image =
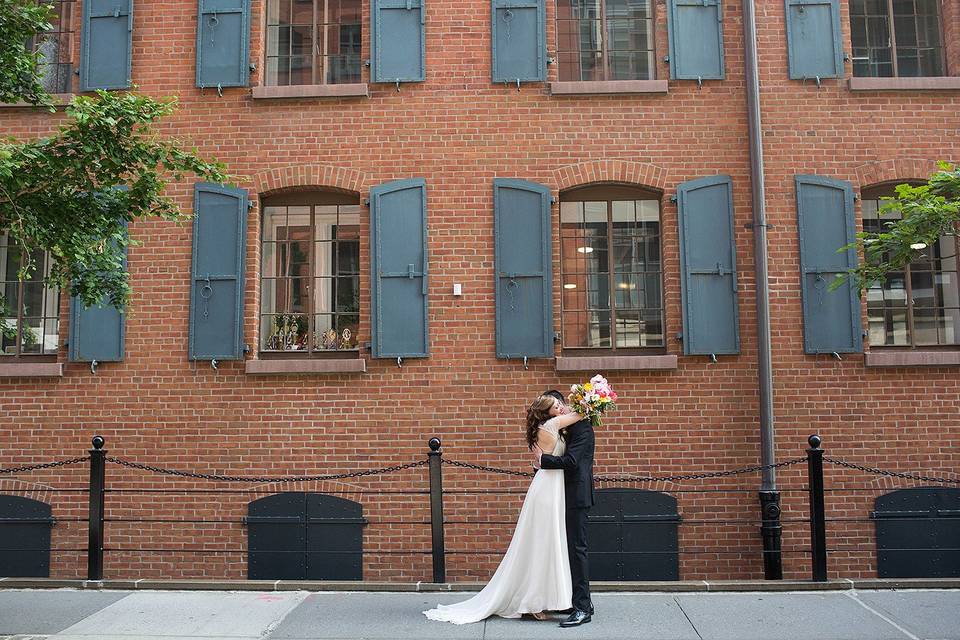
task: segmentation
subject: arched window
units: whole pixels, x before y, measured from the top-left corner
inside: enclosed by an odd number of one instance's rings
[[[262,228],[260,332],[260,353],[294,353],[313,355],[356,349],[359,318],[359,244],[360,205],[358,195],[329,191],[319,191],[268,196],[264,202]]]
[[[665,346],[662,283],[660,196],[634,187],[616,186],[590,186],[562,193],[560,214],[563,348],[568,349],[640,350],[651,349],[662,351]]]
[[[916,259],[902,271],[890,273],[883,282],[876,283],[867,289],[869,340],[871,347],[890,346],[915,347],[960,344],[960,287],[958,287],[957,236],[944,236],[933,245],[917,251]],[[880,213],[882,197],[894,195],[893,185],[864,189],[862,197],[863,227],[865,232],[879,232],[885,230],[885,223],[899,218],[896,213]]]

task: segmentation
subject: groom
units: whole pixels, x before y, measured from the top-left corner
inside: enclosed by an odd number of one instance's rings
[[[564,469],[566,515],[566,532],[573,591],[572,596],[573,611],[559,626],[564,627],[574,627],[591,621],[593,610],[590,594],[587,549],[587,513],[594,503],[593,480],[593,462],[595,446],[595,438],[590,419],[584,418],[568,428],[566,452],[561,456],[546,455],[538,448],[534,447],[535,467],[547,469]],[[565,399],[559,391],[551,390],[543,394],[553,396],[566,405]]]

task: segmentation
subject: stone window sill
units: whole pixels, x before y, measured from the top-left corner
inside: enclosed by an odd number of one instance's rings
[[[278,86],[258,86],[252,88],[252,98],[257,99],[281,99],[358,97],[369,97],[368,85],[363,83],[355,84],[304,85]]]
[[[960,77],[916,77],[884,78],[850,77],[849,82],[849,88],[853,91],[919,91],[960,90]]]
[[[678,367],[678,357],[674,355],[650,355],[648,356],[584,356],[562,357],[556,358],[555,370],[560,371],[597,371],[620,370],[672,370]]]
[[[12,363],[0,362],[0,377],[63,377],[63,364],[56,362],[24,362]]]
[[[72,93],[61,93],[57,94],[51,94],[53,106],[59,109],[65,108],[76,95]],[[0,108],[9,109],[21,109],[25,108],[30,109],[40,109],[43,107],[20,101],[22,102],[8,103],[0,103]]]
[[[871,350],[865,352],[865,367],[917,367],[960,366],[960,351],[950,351],[892,350],[888,351],[882,350]]]
[[[614,94],[659,93],[665,94],[668,92],[668,80],[622,80],[620,81],[577,81],[555,82],[548,83],[552,95],[581,95]]]
[[[256,375],[320,374],[333,373],[366,373],[366,361],[362,358],[305,359],[263,359],[247,360],[245,364],[247,374]]]

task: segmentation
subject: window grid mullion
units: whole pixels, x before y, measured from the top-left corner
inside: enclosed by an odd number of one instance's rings
[[[906,304],[906,310],[909,339],[909,343],[910,347],[915,349],[917,345],[915,332],[913,296],[912,291],[912,277],[910,264],[906,264],[904,269],[904,273]]]
[[[604,80],[610,80],[610,74],[608,50],[608,37],[606,7],[606,0],[600,0],[600,20],[601,28],[600,39],[602,70]]]
[[[613,257],[613,231],[612,208],[612,199],[607,199],[607,259],[608,281],[608,307],[610,312],[610,316],[609,320],[610,324],[611,348],[616,350],[617,346],[616,321],[616,308],[615,281]]]
[[[312,354],[315,350],[315,337],[314,314],[315,310],[314,301],[314,295],[316,287],[316,270],[315,266],[316,254],[315,205],[310,205],[310,211],[308,265],[308,273],[310,274],[307,287],[307,318],[308,328],[307,335],[308,345],[307,353]]]
[[[894,21],[894,17],[893,0],[887,0],[888,30],[888,42],[890,49],[894,77],[900,77],[896,41]]]
[[[24,281],[19,272],[24,268],[26,261],[26,252],[21,250],[18,269],[17,306],[16,337],[14,357],[20,357],[22,354],[21,347],[22,343],[23,327],[24,318],[23,313]]]

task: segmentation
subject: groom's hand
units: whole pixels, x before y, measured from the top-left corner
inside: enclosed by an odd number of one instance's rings
[[[534,459],[533,462],[533,467],[538,470],[542,467],[540,461],[543,451],[535,444],[531,450]]]

